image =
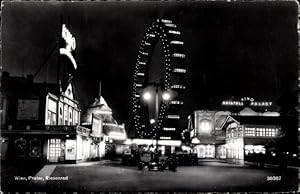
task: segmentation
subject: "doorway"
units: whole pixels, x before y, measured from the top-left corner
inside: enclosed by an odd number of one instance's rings
[[[49,150],[48,161],[51,162],[58,162],[58,160],[61,155],[61,139],[50,139],[48,140]]]

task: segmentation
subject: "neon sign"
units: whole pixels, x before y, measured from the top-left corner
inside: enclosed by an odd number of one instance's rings
[[[63,24],[62,27],[62,33],[61,35],[64,40],[65,40],[66,44],[66,49],[70,51],[70,52],[74,50],[75,50],[76,46],[76,42],[74,37],[72,35],[68,29],[67,29],[65,24]]]
[[[63,24],[62,27],[62,31],[61,36],[64,40],[66,44],[65,48],[60,48],[60,54],[62,55],[66,55],[71,61],[75,69],[77,69],[77,65],[75,60],[71,53],[71,52],[75,50],[76,46],[76,41],[75,39],[68,29],[67,29],[65,24]]]

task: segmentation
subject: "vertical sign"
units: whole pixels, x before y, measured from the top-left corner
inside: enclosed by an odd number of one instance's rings
[[[75,60],[71,52],[75,50],[76,46],[76,41],[75,39],[68,29],[67,29],[65,24],[63,24],[62,27],[62,32],[61,36],[64,40],[65,42],[65,46],[64,48],[60,48],[60,54],[62,55],[66,55],[71,61],[74,67],[74,69],[77,69],[77,65]]]
[[[92,133],[97,136],[101,136],[102,132],[102,126],[103,128],[102,124],[102,120],[94,116],[94,113],[92,116]]]
[[[67,139],[66,142],[66,160],[75,160],[76,158],[76,140]]]

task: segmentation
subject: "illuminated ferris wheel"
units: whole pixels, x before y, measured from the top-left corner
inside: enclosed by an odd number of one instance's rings
[[[186,56],[183,51],[184,43],[181,38],[181,33],[177,28],[177,27],[171,20],[161,19],[156,19],[146,31],[140,46],[137,60],[134,71],[133,92],[133,128],[134,126],[137,138],[149,138],[172,139],[179,139],[181,131],[179,127],[179,121],[181,118],[180,109],[183,104],[183,93],[186,88],[185,83],[186,68],[185,67],[185,60]],[[162,100],[158,109],[157,121],[152,127],[149,121],[149,116],[147,113],[147,107],[143,101],[142,97],[144,89],[148,84],[148,71],[154,49],[159,40],[161,40],[163,49],[164,61],[164,80],[162,84],[162,90],[172,92],[172,98],[167,102]]]

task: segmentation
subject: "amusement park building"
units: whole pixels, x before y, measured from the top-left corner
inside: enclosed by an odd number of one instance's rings
[[[100,157],[108,156],[109,154],[113,152],[117,154],[121,154],[125,146],[124,143],[127,138],[127,133],[126,135],[125,124],[119,125],[112,115],[113,113],[111,109],[108,105],[104,98],[100,94],[100,98],[95,98],[88,106],[85,110],[82,116],[82,125],[89,128],[93,131],[97,131],[96,134],[100,134],[101,140],[99,150],[100,148]]]
[[[34,83],[31,75],[26,78],[22,77],[11,77],[8,72],[3,72],[1,80],[1,89],[2,97],[1,104],[2,108],[1,139],[1,159],[39,160],[50,162],[74,162],[87,160],[98,157],[95,145],[99,144],[99,137],[91,137],[91,130],[85,127],[80,126],[80,116],[81,112],[78,103],[75,99],[74,88],[71,82],[63,91],[59,84],[39,83]]]
[[[280,124],[279,114],[274,112],[262,113],[255,112],[250,107],[246,107],[237,114],[233,114],[227,111],[212,111],[204,110],[194,111],[193,116],[189,117],[189,128],[191,132],[192,143],[195,144],[194,150],[197,154],[199,158],[214,158],[225,159],[231,162],[242,163],[246,160],[251,160],[255,154],[264,154],[262,155],[272,154],[275,149],[278,142],[284,134],[281,128],[281,122]]]

